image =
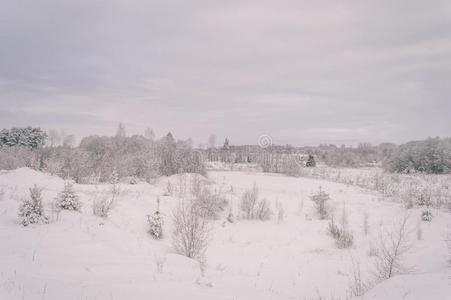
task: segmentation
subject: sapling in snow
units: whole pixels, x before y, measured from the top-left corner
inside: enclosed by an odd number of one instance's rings
[[[22,226],[28,226],[29,224],[42,223],[48,223],[48,218],[44,215],[44,211],[42,201],[42,188],[38,188],[36,185],[28,190],[30,190],[30,198],[26,198],[23,202],[19,209],[19,215]]]
[[[328,217],[329,213],[328,208],[326,202],[330,199],[329,194],[328,194],[323,191],[321,187],[319,187],[319,192],[311,197],[311,200],[315,203],[315,207],[320,218],[321,219],[325,219]]]
[[[423,211],[422,211],[421,215],[421,219],[424,221],[431,222],[433,217],[432,212],[428,209]]]
[[[158,197],[157,200],[157,209],[154,213],[153,215],[149,215],[147,216],[149,225],[149,232],[152,236],[154,239],[158,239],[162,238],[163,234],[163,218],[159,210],[160,199]]]
[[[58,194],[55,201],[55,206],[57,210],[68,210],[79,211],[81,206],[81,203],[78,196],[75,192],[73,188],[73,186],[71,182],[66,182],[63,190],[60,192]]]

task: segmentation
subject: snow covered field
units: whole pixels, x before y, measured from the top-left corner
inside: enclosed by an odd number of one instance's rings
[[[244,299],[350,299],[350,284],[353,280],[353,265],[360,264],[362,280],[367,281],[372,278],[373,258],[370,254],[382,230],[392,230],[397,222],[406,212],[404,207],[377,194],[357,187],[318,179],[288,177],[283,175],[230,171],[210,171],[208,178],[217,189],[222,191],[231,204],[233,215],[239,216],[239,201],[243,192],[255,184],[259,187],[261,197],[269,201],[274,214],[269,221],[252,221],[238,218],[232,223],[226,221],[228,207],[221,218],[212,223],[211,238],[206,255],[206,268],[203,273],[198,262],[176,254],[171,246],[172,211],[177,201],[177,187],[182,180],[179,175],[161,178],[153,184],[120,185],[117,202],[106,220],[92,214],[92,202],[111,190],[111,185],[74,185],[83,204],[81,213],[63,211],[58,215],[51,210],[55,195],[65,186],[62,179],[29,169],[23,168],[12,171],[1,171],[0,177],[0,299]],[[408,225],[411,232],[412,249],[406,255],[404,263],[411,268],[409,274],[396,276],[374,287],[365,295],[364,299],[451,299],[451,271],[445,238],[451,227],[451,214],[444,210],[433,210],[434,218],[432,222],[420,222],[420,209],[409,209]],[[350,229],[354,235],[354,245],[348,249],[338,249],[326,232],[328,221],[318,219],[310,196],[317,192],[320,187],[330,195],[330,203],[337,218],[346,210]],[[28,197],[28,189],[35,184],[43,188],[44,204],[51,223],[24,227],[19,224],[17,213],[22,197]],[[147,216],[155,211],[157,196],[161,199],[161,211],[165,219],[163,240],[154,240],[148,233]],[[284,217],[278,221],[276,203],[283,207]],[[368,215],[369,231],[366,236],[364,226],[364,215]],[[167,193],[168,179],[174,189],[172,196]]]

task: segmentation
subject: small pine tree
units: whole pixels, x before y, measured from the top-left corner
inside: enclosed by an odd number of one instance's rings
[[[41,223],[48,223],[48,218],[44,215],[44,211],[42,201],[42,189],[35,186],[32,188],[30,188],[30,199],[25,199],[19,209],[19,216],[21,220],[21,224],[24,226],[28,226],[30,224]]]
[[[314,167],[316,166],[316,162],[313,155],[309,155],[306,163],[306,167]]]
[[[163,219],[159,211],[159,206],[160,200],[161,199],[157,198],[157,209],[152,216],[150,216],[148,214],[149,232],[151,234],[154,239],[159,239],[162,237],[163,233]]]
[[[311,197],[311,200],[315,203],[315,207],[319,215],[320,219],[325,219],[328,217],[329,213],[326,203],[330,198],[329,194],[323,191],[321,187],[319,187],[319,192]]]
[[[59,193],[58,194],[56,199],[55,206],[58,210],[68,210],[79,211],[81,206],[81,203],[78,196],[73,189],[73,187],[72,183],[68,182],[66,182],[66,183],[63,190]]]

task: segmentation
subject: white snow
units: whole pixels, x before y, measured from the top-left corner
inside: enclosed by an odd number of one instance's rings
[[[107,219],[96,218],[92,212],[92,201],[110,192],[111,185],[73,185],[83,204],[80,212],[61,212],[58,216],[51,208],[55,197],[65,184],[62,179],[25,168],[0,172],[0,299],[247,299],[284,299],[339,298],[344,299],[348,296],[351,270],[351,258],[361,263],[363,279],[371,278],[372,258],[368,254],[371,244],[376,242],[380,228],[388,228],[406,212],[400,205],[376,194],[357,187],[317,179],[288,177],[283,175],[229,171],[210,171],[208,180],[224,193],[231,202],[234,215],[239,216],[239,201],[241,194],[255,183],[260,188],[260,196],[269,200],[274,211],[276,201],[282,203],[286,215],[279,225],[275,216],[269,221],[251,221],[238,219],[233,223],[226,222],[227,208],[222,218],[214,222],[207,254],[207,267],[205,276],[201,276],[199,263],[174,253],[171,244],[171,212],[177,201],[177,187],[192,175],[162,177],[153,184],[141,183],[134,185],[120,184],[117,202]],[[432,222],[420,222],[420,210],[411,208],[409,224],[414,230],[421,223],[423,234],[421,241],[412,236],[413,247],[406,257],[405,264],[413,267],[411,274],[397,276],[376,286],[365,295],[365,299],[447,299],[451,293],[451,269],[448,265],[448,253],[444,239],[451,226],[451,213],[441,210],[433,210],[434,218]],[[318,220],[310,197],[321,186],[329,195],[337,216],[346,208],[355,242],[351,249],[337,249],[332,239],[326,234],[327,220]],[[44,188],[44,204],[51,223],[23,227],[18,224],[17,211],[22,197],[28,197],[28,188],[36,184]],[[157,196],[161,199],[160,209],[165,219],[163,240],[154,240],[148,233],[147,215],[155,212]],[[363,231],[363,218],[365,211],[369,214],[370,232],[366,237]],[[168,180],[174,189],[172,195],[166,196]],[[163,272],[158,272],[157,261],[164,261]]]

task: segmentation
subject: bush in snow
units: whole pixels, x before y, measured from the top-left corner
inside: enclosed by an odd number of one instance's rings
[[[181,200],[177,205],[173,213],[173,218],[174,230],[172,236],[172,244],[176,252],[182,255],[199,260],[203,259],[208,245],[209,233],[210,232],[209,223],[207,219],[203,217],[194,204],[190,201]]]
[[[108,197],[105,197],[99,200],[95,199],[93,202],[93,214],[98,217],[107,218],[110,211],[113,205],[113,199]]]
[[[313,155],[309,155],[306,163],[306,167],[314,167],[316,166],[316,162]]]
[[[209,187],[196,176],[192,181],[191,187],[191,191],[193,199],[193,203],[202,216],[212,219],[216,219],[219,217],[219,213],[223,211],[227,203],[226,199],[222,196],[216,191],[212,192]]]
[[[421,219],[424,221],[431,222],[433,217],[433,216],[430,210],[424,210],[426,211],[422,211],[421,215]]]
[[[149,231],[149,232],[152,236],[155,239],[159,239],[162,237],[163,233],[163,219],[159,211],[155,211],[153,215],[148,215]]]
[[[412,247],[411,238],[411,231],[408,227],[408,215],[406,214],[395,226],[392,231],[384,234],[381,231],[377,254],[376,254],[374,263],[375,267],[374,275],[379,282],[390,278],[396,275],[408,272],[410,270],[403,264],[403,259],[405,255]]]
[[[81,206],[81,203],[78,196],[73,189],[73,186],[71,182],[66,182],[63,190],[59,193],[58,194],[55,203],[55,207],[59,210],[68,210],[79,211]]]
[[[351,279],[349,285],[351,296],[356,297],[361,297],[372,287],[373,283],[364,281],[364,280],[361,275],[361,269],[360,262],[355,260],[351,257],[352,268]]]
[[[353,233],[346,228],[346,226],[341,226],[337,224],[334,222],[334,218],[332,216],[331,220],[328,225],[328,234],[335,240],[335,244],[339,249],[352,247],[353,242]]]
[[[158,197],[157,200],[157,209],[152,216],[148,215],[149,231],[153,238],[158,239],[162,238],[163,232],[163,220],[162,216],[159,211],[159,203],[160,201]]]
[[[107,194],[103,195],[101,199],[98,199],[96,195],[96,197],[93,201],[93,214],[98,217],[107,218],[110,211],[115,203],[116,191],[117,191],[114,187],[111,192],[112,194],[111,196]]]
[[[277,212],[277,223],[279,224],[283,222],[285,215],[285,214],[284,208],[282,202],[278,202],[277,200],[276,204]]]
[[[258,200],[259,191],[257,186],[254,184],[253,188],[244,192],[241,200],[240,207],[244,214],[244,218],[249,219],[267,220],[271,217],[272,213],[271,209],[270,209],[268,201],[266,199]]]
[[[21,224],[24,226],[28,226],[29,224],[42,223],[48,223],[48,218],[44,215],[44,211],[42,201],[42,189],[35,186],[32,188],[30,188],[30,198],[24,199],[23,203],[19,208],[19,216],[21,220]]]
[[[311,200],[315,203],[315,207],[320,218],[321,219],[325,219],[327,218],[329,214],[328,209],[326,202],[330,199],[329,194],[325,193],[322,189],[323,188],[319,187],[319,192],[311,197]]]

